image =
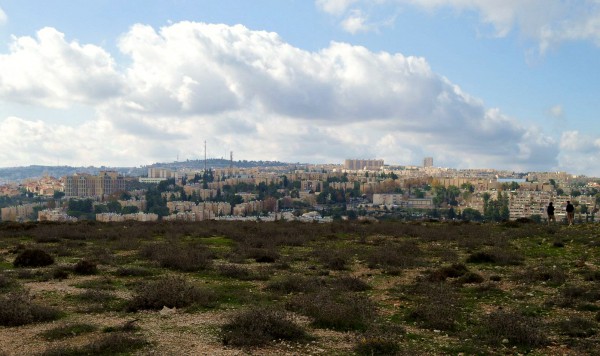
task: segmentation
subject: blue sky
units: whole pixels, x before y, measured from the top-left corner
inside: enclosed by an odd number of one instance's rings
[[[0,1],[0,167],[35,164],[106,165],[137,165],[203,156],[203,141],[207,139],[209,156],[248,159],[340,163],[346,158],[382,158],[390,164],[421,164],[423,156],[433,156],[435,165],[459,168],[495,168],[522,171],[555,171],[600,176],[600,124],[597,119],[600,93],[600,2],[596,0],[281,0],[161,1],[145,0],[113,1]]]

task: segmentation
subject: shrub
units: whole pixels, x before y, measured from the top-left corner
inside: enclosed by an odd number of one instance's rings
[[[375,355],[384,356],[388,355],[392,356],[397,355],[400,350],[399,344],[397,340],[391,338],[369,337],[364,337],[358,341],[355,345],[353,350],[357,355],[362,356],[371,356]]]
[[[263,308],[253,308],[237,314],[226,324],[222,328],[222,340],[224,345],[241,346],[260,346],[268,343],[274,340],[283,340],[294,341],[305,340],[309,337],[302,328],[293,322],[289,315],[283,311]]]
[[[316,254],[320,262],[327,268],[333,270],[346,270],[351,256],[349,250],[339,249],[325,248],[321,247],[320,249],[316,250]]]
[[[544,331],[540,323],[535,317],[525,316],[523,314],[513,311],[497,310],[484,318],[482,325],[484,329],[483,333],[487,340],[493,344],[501,344],[504,339],[508,340],[510,344],[526,347],[535,347],[545,345],[547,342]]]
[[[463,264],[452,264],[452,265],[439,268],[439,269],[432,271],[427,275],[427,279],[432,282],[442,282],[449,278],[455,278],[460,277],[464,275],[469,271],[467,267]]]
[[[385,244],[374,249],[367,257],[368,268],[382,268],[384,269],[392,267],[403,268],[408,268],[417,266],[421,263],[420,259],[422,252],[417,245],[413,243],[393,244]]]
[[[567,279],[567,275],[562,268],[558,268],[546,266],[539,266],[541,267],[527,268],[520,277],[523,280],[527,282],[539,282],[537,281],[545,282],[551,285],[559,285],[564,283]]]
[[[575,316],[570,318],[559,321],[557,325],[561,334],[571,337],[586,338],[595,335],[597,331],[595,322],[578,316]]]
[[[201,289],[181,277],[172,276],[168,276],[141,285],[137,290],[135,295],[128,305],[128,310],[132,311],[136,311],[140,309],[152,309],[157,310],[164,307],[175,308],[187,307],[191,305],[210,306],[213,304],[216,298],[212,291]]]
[[[64,325],[53,328],[45,331],[40,334],[43,338],[50,341],[55,340],[59,340],[63,339],[77,336],[95,331],[96,327],[94,325],[82,323],[75,323],[77,324]]]
[[[474,272],[467,272],[467,273],[459,277],[457,281],[458,283],[462,284],[466,283],[467,284],[476,284],[484,282],[484,278],[479,274]]]
[[[16,284],[15,280],[3,274],[0,274],[0,290],[7,290],[11,288],[16,285]]]
[[[143,337],[130,335],[123,333],[110,333],[104,335],[88,344],[80,347],[57,347],[46,350],[41,356],[59,356],[92,355],[101,355],[105,356],[121,354],[128,354],[145,347],[148,343]]]
[[[311,292],[315,291],[320,287],[324,286],[325,282],[321,279],[316,277],[311,277],[296,275],[287,275],[271,281],[270,280],[267,286],[267,290],[283,294],[295,293],[300,292]]]
[[[33,303],[28,293],[20,292],[11,292],[0,296],[0,325],[5,326],[16,326],[23,325],[35,322],[44,322],[58,319],[61,315],[59,311],[53,308],[40,305]]]
[[[62,267],[57,267],[52,270],[51,275],[52,278],[55,279],[61,280],[66,279],[68,278],[69,274],[66,268]]]
[[[233,264],[229,264],[225,265],[219,265],[217,269],[222,276],[244,280],[252,279],[252,275],[251,271],[247,268]]]
[[[73,272],[76,274],[81,275],[92,275],[97,273],[98,272],[97,265],[94,263],[90,261],[86,260],[81,260],[77,262],[73,268]]]
[[[371,287],[365,282],[358,277],[350,276],[341,276],[332,280],[332,284],[334,288],[339,289],[345,291],[357,292],[369,290]]]
[[[470,255],[466,260],[467,263],[481,264],[482,263],[489,263],[501,265],[517,265],[522,263],[524,259],[522,255],[515,251],[513,251],[508,248],[495,248],[488,251],[482,251],[476,252]]]
[[[193,272],[208,269],[212,264],[212,254],[209,249],[203,246],[185,246],[168,243],[162,244],[153,244],[145,246],[140,253],[144,257],[158,262],[160,266],[186,272]]]
[[[39,249],[27,249],[18,254],[13,263],[13,267],[40,267],[50,265],[54,263],[53,257],[44,251]]]
[[[286,306],[289,309],[295,311],[313,318],[313,326],[324,328],[329,328],[342,331],[355,330],[365,330],[376,315],[376,307],[367,297],[353,294],[334,294],[330,292],[321,292],[316,294],[302,295],[296,296],[289,301]]]
[[[454,331],[458,330],[461,317],[462,300],[459,295],[452,286],[444,283],[437,283],[425,282],[414,285],[413,293],[417,295],[418,299],[417,303],[408,314],[408,319],[412,321],[417,321],[426,328],[450,331]]]
[[[378,326],[371,328],[361,335],[355,344],[353,349],[356,354],[360,356],[366,356],[379,355],[384,356],[389,355],[391,356],[400,354],[401,350],[399,342],[401,335],[405,333],[404,329],[396,325],[384,324],[378,324]]]

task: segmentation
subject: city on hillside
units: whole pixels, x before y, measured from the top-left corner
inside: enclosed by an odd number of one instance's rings
[[[421,166],[388,165],[379,159],[348,159],[342,164],[292,164],[279,162],[210,160],[159,164],[137,169],[94,169],[90,167],[77,171],[62,169],[66,174],[57,178],[51,175],[48,168],[41,176],[1,183],[0,188],[1,221],[49,221],[72,222],[82,220],[113,222],[130,220],[143,221],[186,221],[227,220],[330,222],[338,220],[464,220],[480,222],[494,222],[522,219],[538,222],[546,222],[546,207],[553,201],[558,222],[565,220],[567,200],[575,206],[575,223],[595,223],[600,199],[600,179],[559,172],[536,172],[520,173],[490,169],[457,169],[434,167],[433,157],[426,157]]]

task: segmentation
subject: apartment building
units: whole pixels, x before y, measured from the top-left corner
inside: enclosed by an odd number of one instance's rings
[[[43,203],[33,203],[29,204],[26,204],[8,207],[0,209],[0,215],[1,221],[29,221],[33,216],[35,208],[40,208],[46,205]],[[37,217],[32,218],[35,220]]]
[[[384,166],[384,160],[378,159],[346,159],[343,167],[347,170],[378,170]]]
[[[125,190],[125,179],[115,171],[101,171],[97,176],[85,173],[79,173],[71,176],[67,176],[65,180],[65,193],[66,197],[94,197],[113,194],[117,192]]]

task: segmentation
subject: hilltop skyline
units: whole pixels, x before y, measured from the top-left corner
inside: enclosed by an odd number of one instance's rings
[[[562,171],[600,177],[600,128],[596,98],[600,96],[600,3],[594,1],[525,0],[517,3],[470,0],[373,0],[259,1],[145,1],[78,3],[63,0],[50,3],[0,2],[0,167],[56,164],[128,166],[203,158],[203,140],[208,141],[208,157],[227,157],[234,150],[234,160],[274,160],[288,162],[333,163],[352,157],[383,159],[388,162],[419,166],[425,156],[434,156],[436,165],[447,167],[507,169],[517,171]]]

